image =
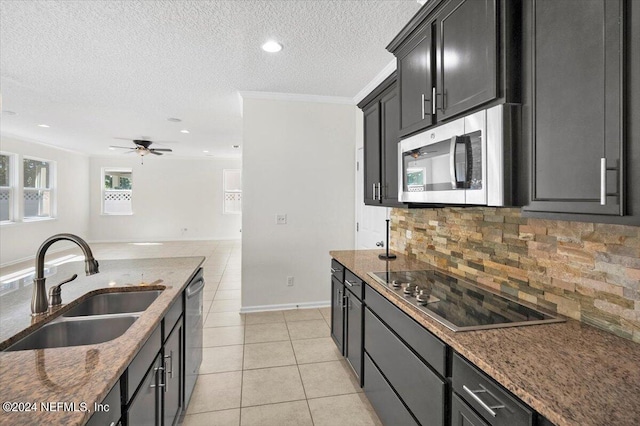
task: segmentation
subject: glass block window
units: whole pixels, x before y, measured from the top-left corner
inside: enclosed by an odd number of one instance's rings
[[[24,211],[24,219],[37,219],[53,217],[53,209],[54,201],[53,197],[54,163],[50,161],[27,158],[23,158],[23,181],[24,189],[23,193]]]
[[[242,210],[242,202],[241,169],[223,169],[223,189],[224,197],[223,201],[224,209],[224,214],[241,214]]]
[[[112,168],[102,168],[102,210],[103,214],[112,215],[129,215],[133,214],[132,205],[132,192],[133,188],[132,177],[132,169]]]
[[[1,153],[0,156],[0,222],[9,222],[13,220],[13,206],[14,188],[13,175],[14,171],[13,160],[13,155]]]

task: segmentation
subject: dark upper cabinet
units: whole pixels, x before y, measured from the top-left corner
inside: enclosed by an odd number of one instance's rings
[[[623,128],[624,84],[624,31],[623,1],[617,0],[586,0],[579,3],[553,0],[532,0],[525,9],[525,25],[532,29],[526,44],[528,65],[528,89],[529,97],[528,136],[531,146],[530,203],[523,210],[530,212],[578,213],[605,215],[622,215],[624,211]]]
[[[364,201],[366,205],[394,207],[404,205],[398,202],[398,146],[399,138],[398,133],[400,116],[399,99],[396,83],[396,74],[394,73],[375,89],[358,105],[363,110],[364,130]]]
[[[378,200],[379,186],[381,182],[381,157],[380,144],[381,140],[380,129],[380,107],[379,102],[375,102],[363,109],[364,123],[364,203],[368,205],[379,205],[380,201]]]
[[[408,136],[436,124],[488,104],[509,103],[519,103],[521,99],[520,53],[521,49],[521,0],[443,0],[427,2],[386,48],[397,57],[398,81],[400,100],[400,137]]]
[[[425,128],[435,123],[435,112],[432,103],[435,92],[433,75],[434,65],[433,29],[431,23],[427,23],[407,43],[397,54],[397,67],[398,71],[400,108],[401,112],[399,129],[401,137]]]
[[[438,13],[435,21],[436,33],[436,62],[437,66],[436,105],[438,120],[443,120],[494,99],[497,95],[497,48],[498,50],[496,0],[452,0]]]

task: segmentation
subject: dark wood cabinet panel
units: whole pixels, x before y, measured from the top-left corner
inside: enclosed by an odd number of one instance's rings
[[[394,207],[403,206],[398,200],[398,152],[400,111],[398,90],[396,83],[396,74],[394,73],[385,80],[375,89],[358,105],[363,110],[364,130],[364,203],[368,205]]]
[[[380,127],[380,106],[378,102],[374,102],[363,110],[364,122],[364,203],[368,205],[379,205],[381,201],[378,198],[378,186],[381,181],[381,155],[380,146],[381,142]]]
[[[436,33],[437,93],[436,97],[438,120],[443,120],[497,98],[497,52],[498,48],[496,0],[451,0],[438,14],[436,20]]]
[[[164,346],[164,363],[166,383],[163,389],[164,395],[164,425],[169,426],[174,425],[177,421],[182,409],[182,392],[181,392],[183,381],[182,369],[183,361],[183,340],[184,328],[182,319],[180,319],[171,333]]]
[[[531,70],[530,78],[531,114],[531,200],[525,211],[619,215],[624,213],[623,103],[624,13],[622,0],[584,0],[577,8],[574,2],[546,0],[534,0],[527,4],[525,14],[527,25],[531,27],[531,36],[527,44]]]
[[[331,335],[341,353],[344,354],[343,346],[344,340],[344,291],[345,291],[343,283],[333,276],[332,275],[331,284],[332,291],[331,312]]]
[[[434,63],[433,46],[433,28],[431,23],[426,23],[417,33],[397,54],[397,62],[399,86],[400,110],[400,135],[404,136],[425,128],[435,123],[435,116],[433,112],[432,98],[434,85],[433,78]]]
[[[398,154],[399,132],[400,109],[398,92],[395,86],[381,97],[380,103],[381,119],[382,127],[381,131],[382,137],[381,143],[382,157],[382,171],[381,175],[382,179],[382,203],[386,205],[398,203],[399,184],[398,169]]]
[[[490,426],[483,420],[454,393],[452,394],[452,403],[451,426]]]
[[[362,338],[363,320],[362,314],[363,310],[362,303],[349,291],[347,291],[346,304],[346,339],[345,337],[346,345],[345,355],[359,380],[362,376],[362,346],[363,342]]]

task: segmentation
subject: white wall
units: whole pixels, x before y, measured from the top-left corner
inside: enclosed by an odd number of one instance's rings
[[[242,310],[247,311],[330,303],[329,250],[354,248],[354,188],[355,106],[349,105],[258,99],[243,99],[243,222],[242,245]],[[287,225],[275,225],[276,214],[287,214]],[[294,276],[294,287],[286,286],[286,276]]]
[[[139,156],[120,155],[122,156],[92,157],[90,163],[91,198],[90,207],[90,237],[92,241],[154,241],[232,239],[240,239],[241,215],[223,214],[223,169],[241,169],[241,159],[219,159],[215,158],[189,159],[149,156],[144,158],[144,165],[141,164]],[[130,167],[133,171],[133,193],[132,197],[133,215],[118,216],[101,214],[101,179],[102,167]]]
[[[20,140],[16,138],[2,136],[0,150],[11,153],[55,161],[56,165],[56,184],[57,212],[56,219],[31,222],[19,222],[0,226],[1,241],[0,248],[0,264],[4,266],[22,260],[34,257],[39,246],[46,238],[57,233],[71,233],[76,234],[84,238],[88,238],[89,184],[87,179],[89,172],[89,158],[84,155],[58,149],[53,147]],[[58,250],[69,247],[68,243],[60,242],[51,247],[50,251]]]

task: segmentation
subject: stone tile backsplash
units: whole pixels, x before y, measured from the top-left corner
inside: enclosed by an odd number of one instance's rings
[[[640,343],[640,227],[524,218],[518,208],[465,207],[461,208],[416,209],[393,209],[391,216],[391,248],[417,259],[432,263],[457,275],[464,276],[485,285],[554,311]]]

